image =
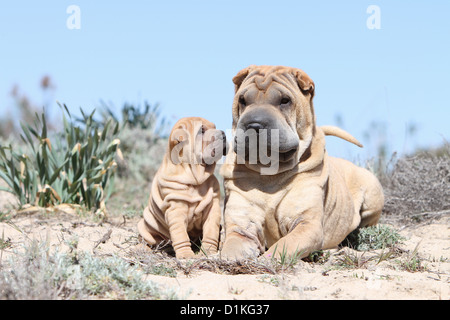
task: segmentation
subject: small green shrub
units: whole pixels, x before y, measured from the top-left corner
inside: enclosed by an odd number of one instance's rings
[[[363,228],[359,228],[352,232],[347,237],[343,242],[343,244],[351,247],[356,250],[360,251],[364,251],[388,248],[404,240],[404,238],[394,229],[388,226],[384,225],[376,225],[372,226]]]
[[[63,117],[64,132],[55,135],[52,142],[48,132],[46,119],[44,113],[40,116],[36,114],[33,126],[26,124],[21,125],[23,132],[21,137],[28,148],[27,153],[18,152],[12,145],[6,146],[0,146],[0,176],[9,186],[3,190],[13,193],[17,198],[21,206],[28,204],[47,207],[65,203],[82,205],[89,209],[101,209],[112,190],[111,181],[114,177],[116,164],[115,158],[119,148],[120,140],[116,138],[119,132],[119,124],[111,119],[105,122],[101,131],[95,125],[93,118],[95,110],[89,115],[83,113],[83,126],[76,126],[73,121],[69,121],[64,114],[64,109],[71,120],[72,120],[70,113],[64,104]]]
[[[179,299],[173,289],[167,289],[144,279],[145,275],[137,266],[131,265],[121,258],[116,256],[101,258],[86,252],[74,252],[70,253],[52,252],[48,242],[39,242],[35,240],[23,245],[23,252],[15,252],[0,270],[0,299],[35,299],[39,300],[56,299],[77,299],[96,298],[129,299]],[[72,249],[76,250],[76,244]]]
[[[172,299],[176,298],[176,294],[171,291],[160,290],[158,286],[150,282],[143,280],[144,273],[139,270],[137,266],[131,266],[125,261],[120,258],[115,256],[102,259],[93,256],[89,254],[84,254],[80,260],[77,278],[81,280],[81,288],[91,295],[106,295],[113,298],[138,299],[150,298],[153,299]]]

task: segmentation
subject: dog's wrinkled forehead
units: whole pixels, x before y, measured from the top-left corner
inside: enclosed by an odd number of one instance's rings
[[[258,66],[252,65],[242,70],[233,78],[233,82],[235,85],[235,92],[237,92],[242,85],[254,84],[258,90],[266,91],[272,83],[278,83],[288,87],[299,87],[303,92],[308,93],[312,96],[314,95],[314,83],[306,73],[300,69],[282,66]]]
[[[293,77],[291,73],[287,68],[279,67],[271,67],[270,69],[266,68],[258,68],[250,72],[249,73],[246,78],[245,81],[247,84],[254,83],[257,89],[261,91],[267,91],[270,86],[274,83],[286,82],[293,82]]]

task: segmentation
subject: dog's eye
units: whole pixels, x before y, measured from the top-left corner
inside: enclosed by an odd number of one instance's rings
[[[283,105],[285,105],[290,104],[291,100],[289,97],[282,97],[280,104]]]
[[[239,104],[243,106],[246,106],[246,102],[244,97],[242,94],[239,98]]]

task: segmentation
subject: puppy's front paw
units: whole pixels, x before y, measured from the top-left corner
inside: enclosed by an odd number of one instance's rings
[[[217,241],[203,240],[200,250],[200,254],[201,253],[208,257],[209,256],[214,255],[218,253],[217,245]]]
[[[204,247],[202,246],[200,250],[200,254],[201,253],[208,257],[209,256],[214,255],[218,253],[218,251],[216,247]]]
[[[195,253],[189,248],[183,248],[176,251],[176,258],[179,259],[191,259],[196,257]]]

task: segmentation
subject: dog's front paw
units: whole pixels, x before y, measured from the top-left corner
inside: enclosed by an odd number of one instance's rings
[[[253,243],[247,239],[243,239],[240,237],[231,237],[226,239],[224,243],[223,247],[220,253],[220,258],[228,260],[234,260],[249,259],[256,258],[260,254],[260,250],[258,249],[258,245]]]

